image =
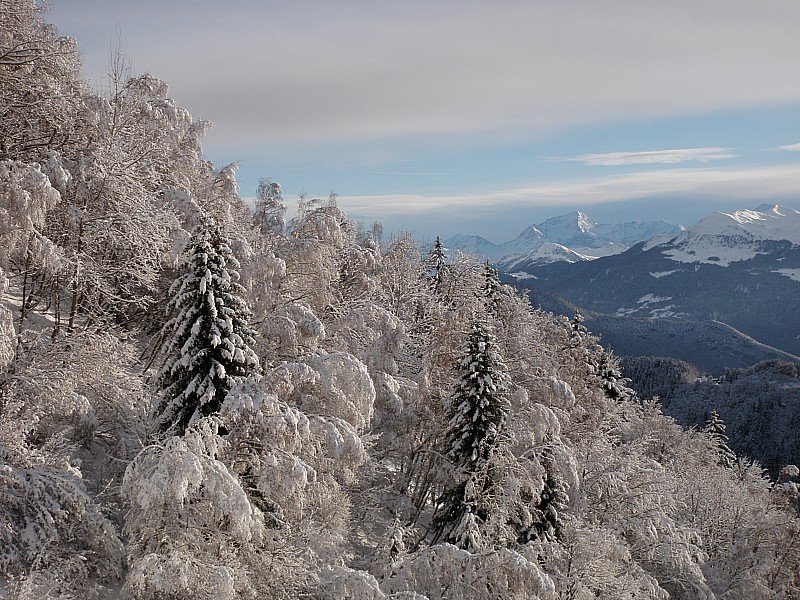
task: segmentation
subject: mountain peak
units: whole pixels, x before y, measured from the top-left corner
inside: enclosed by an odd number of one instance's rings
[[[777,205],[762,205],[755,210],[745,209],[728,213],[716,212],[704,218],[697,224],[676,237],[665,254],[677,262],[712,262],[725,267],[731,263],[750,259],[762,252],[761,248],[765,242],[788,241],[794,245],[800,245],[800,211]]]
[[[754,210],[747,209],[735,211],[730,213],[716,212],[704,218],[696,225],[686,231],[694,235],[710,235],[717,236],[726,235],[743,236],[759,240],[787,240],[795,244],[800,244],[800,211],[778,205],[763,205]]]

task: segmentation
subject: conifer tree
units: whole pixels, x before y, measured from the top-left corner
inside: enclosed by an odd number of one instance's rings
[[[630,380],[622,375],[616,360],[610,352],[604,351],[600,355],[596,369],[597,374],[601,380],[604,392],[607,397],[616,400],[621,400],[630,399],[631,395],[631,391],[627,386]]]
[[[444,294],[444,281],[448,268],[446,262],[446,254],[439,235],[435,240],[433,249],[429,252],[428,263],[429,268],[428,277],[431,289],[439,299],[443,298]]]
[[[728,446],[728,437],[726,434],[726,425],[719,415],[716,410],[712,410],[709,415],[702,430],[712,442],[716,448],[719,458],[718,462],[722,466],[731,468],[737,461],[736,453]]]
[[[535,508],[533,526],[518,540],[523,543],[535,538],[552,540],[561,539],[563,523],[562,514],[567,507],[569,498],[564,481],[557,474],[557,469],[554,456],[549,448],[545,447],[540,460],[545,472],[544,485],[539,502]]]
[[[486,323],[478,319],[473,322],[459,367],[461,373],[451,397],[450,421],[443,452],[453,463],[459,483],[446,490],[437,501],[438,507],[433,519],[434,541],[447,541],[468,549],[474,549],[476,542],[475,524],[485,520],[486,516],[481,500],[494,485],[488,464],[493,452],[501,445],[501,436],[508,410],[506,369],[501,357],[495,348],[495,342]]]
[[[576,311],[573,318],[571,322],[572,338],[580,338],[584,337],[589,333],[585,325],[583,325],[584,319],[580,312]]]
[[[497,269],[493,268],[489,260],[487,259],[484,266],[484,282],[482,290],[482,294],[488,313],[496,318],[499,317],[499,295],[501,286]]]
[[[163,362],[157,376],[157,385],[160,391],[155,417],[157,428],[162,432],[182,434],[192,420],[218,412],[228,392],[237,380],[258,370],[258,357],[252,349],[252,331],[248,322],[251,313],[244,299],[245,290],[238,282],[238,263],[220,229],[211,217],[202,217],[189,242],[181,274],[171,286],[169,308],[172,316],[163,329],[161,354]]]

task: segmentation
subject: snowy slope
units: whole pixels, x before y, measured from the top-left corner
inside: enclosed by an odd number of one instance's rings
[[[670,239],[684,228],[663,222],[632,222],[616,224],[600,224],[592,222],[587,215],[578,210],[571,213],[549,219],[540,224],[528,227],[514,239],[500,244],[495,244],[479,236],[456,235],[442,242],[448,250],[459,250],[497,262],[507,257],[507,262],[519,259],[510,256],[534,253],[543,245],[549,245],[541,252],[531,256],[529,261],[538,264],[548,261],[579,260],[575,254],[588,258],[607,256],[625,251],[633,244],[649,239],[656,235],[668,234]],[[552,244],[571,250],[573,254],[557,250]]]
[[[551,241],[569,247],[593,247],[597,245],[598,237],[593,231],[595,226],[585,214],[579,211],[575,211],[568,214],[548,219],[538,227],[547,237]]]
[[[442,241],[443,246],[449,251],[458,250],[481,257],[495,260],[505,254],[499,246],[480,236],[474,235],[470,236],[468,235],[458,234]]]
[[[800,211],[777,205],[763,205],[755,210],[741,210],[730,213],[716,212],[703,219],[696,225],[680,234],[664,246],[663,254],[676,262],[716,264],[722,266],[728,266],[732,263],[751,259],[757,255],[767,253],[768,242],[787,240],[794,245],[800,245]]]
[[[647,318],[678,318],[698,322],[721,321],[762,342],[795,355],[800,355],[800,336],[796,327],[786,325],[787,315],[800,314],[800,211],[780,206],[762,206],[757,209],[709,215],[692,228],[676,235],[638,244],[620,254],[583,262],[514,265],[515,278],[535,280],[536,286],[545,292],[557,295],[579,307],[611,315]]]
[[[500,269],[506,272],[513,272],[524,268],[532,264],[545,264],[558,261],[562,261],[572,263],[580,261],[591,260],[593,257],[586,256],[578,253],[562,245],[556,243],[548,242],[529,252],[518,254],[512,254],[504,257],[495,265]]]
[[[511,254],[526,253],[537,249],[549,241],[546,235],[536,226],[530,226],[520,233],[518,237],[513,240],[503,243],[497,247],[502,251],[502,256],[506,256]]]

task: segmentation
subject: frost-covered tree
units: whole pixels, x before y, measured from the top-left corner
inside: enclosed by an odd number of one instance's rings
[[[446,261],[447,259],[446,251],[438,235],[428,256],[428,278],[430,287],[437,297],[442,298],[445,292],[445,280],[448,269]]]
[[[545,473],[542,490],[539,495],[540,501],[535,507],[532,526],[521,536],[520,541],[525,542],[534,537],[548,539],[561,539],[564,521],[564,513],[568,506],[569,498],[565,483],[559,474],[553,453],[549,448],[545,447],[540,461]]]
[[[497,351],[494,338],[485,322],[474,320],[459,365],[460,377],[457,381],[451,399],[451,415],[445,451],[460,473],[474,473],[487,459],[494,446],[498,443],[508,409],[506,371],[502,358]]]
[[[42,3],[32,1],[2,0],[0,4],[0,159],[39,160],[50,151],[68,149],[81,141],[80,120],[81,98],[80,59],[76,39],[57,36],[54,26],[43,23],[41,16],[45,9]]]
[[[488,313],[496,318],[499,316],[499,295],[501,286],[497,269],[493,268],[488,258],[484,265],[484,281],[482,289],[482,294]]]
[[[584,324],[585,318],[579,313],[581,312],[576,311],[571,322],[571,329],[575,337],[584,336],[589,332]]]
[[[508,410],[506,373],[502,358],[497,351],[493,337],[485,323],[477,318],[473,323],[459,365],[460,377],[457,381],[451,399],[451,414],[443,453],[453,464],[458,482],[447,489],[437,501],[438,505],[433,521],[433,541],[449,541],[465,548],[480,548],[477,538],[478,522],[487,519],[485,506],[481,501],[490,491],[494,483],[488,468],[488,463],[492,455],[501,444],[501,435]]]
[[[712,442],[717,450],[719,457],[719,465],[727,467],[731,467],[735,464],[737,459],[736,454],[728,445],[728,437],[726,434],[726,425],[719,415],[716,410],[712,410],[707,417],[706,422],[702,430]]]
[[[626,385],[631,381],[622,375],[619,365],[615,357],[608,351],[603,351],[597,362],[596,369],[597,375],[600,379],[604,390],[607,397],[614,400],[627,399],[631,397],[632,391]]]
[[[287,208],[283,201],[280,184],[267,179],[262,178],[259,182],[257,190],[257,199],[254,212],[254,222],[257,228],[264,234],[278,234],[282,233],[285,227],[285,215]]]
[[[171,436],[161,444],[146,447],[127,467],[121,492],[128,505],[125,529],[128,539],[128,573],[123,591],[126,598],[141,600],[176,599],[230,599],[255,596],[254,583],[259,571],[252,568],[265,537],[264,520],[261,511],[250,502],[236,474],[216,457],[224,453],[226,442],[217,432],[217,417],[201,418],[185,431],[183,436]]]
[[[236,381],[256,371],[259,363],[252,346],[252,331],[248,322],[250,313],[244,297],[246,291],[238,282],[238,263],[220,229],[210,217],[203,217],[193,233],[180,274],[171,287],[169,307],[172,316],[162,330],[163,344],[160,351],[163,362],[157,376],[159,397],[155,413],[156,426],[161,431],[182,433],[192,420],[218,412],[227,393]]]

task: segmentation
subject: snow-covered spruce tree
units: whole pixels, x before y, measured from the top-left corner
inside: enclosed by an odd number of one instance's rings
[[[446,252],[438,235],[435,240],[434,245],[429,254],[427,262],[428,270],[428,278],[431,289],[439,299],[443,299],[445,292],[445,279],[448,268],[446,261]]]
[[[569,500],[565,482],[559,476],[555,458],[553,452],[546,446],[539,461],[545,471],[543,491],[539,494],[540,500],[534,511],[534,522],[531,528],[520,537],[520,542],[524,543],[535,538],[542,538],[547,540],[562,539],[563,518],[562,513],[566,510]]]
[[[718,462],[720,466],[731,467],[736,464],[737,458],[736,453],[728,446],[728,437],[726,434],[726,424],[719,415],[716,410],[712,410],[709,415],[702,430],[713,444],[719,456]]]
[[[439,497],[432,524],[433,542],[449,542],[471,551],[477,547],[477,526],[486,519],[486,508],[482,502],[494,486],[488,464],[490,458],[501,443],[501,434],[508,410],[506,369],[487,324],[479,319],[474,319],[459,366],[461,374],[451,398],[451,415],[443,453],[452,461],[459,482],[449,488]]]
[[[211,217],[202,217],[190,240],[181,273],[171,286],[169,308],[172,316],[162,330],[162,365],[157,375],[159,398],[154,415],[158,431],[182,434],[192,420],[218,412],[227,393],[236,381],[255,372],[259,364],[257,356],[251,348],[253,341],[249,323],[250,311],[244,299],[245,290],[238,282],[238,263],[220,229]]]
[[[611,399],[616,400],[630,399],[632,395],[632,390],[626,386],[631,381],[622,375],[618,362],[611,352],[604,350],[599,357],[596,369],[597,375],[602,382],[602,386],[606,396]]]
[[[499,316],[499,300],[498,296],[501,288],[497,269],[493,268],[488,258],[484,265],[484,281],[482,290],[482,294],[488,313],[496,318]]]

